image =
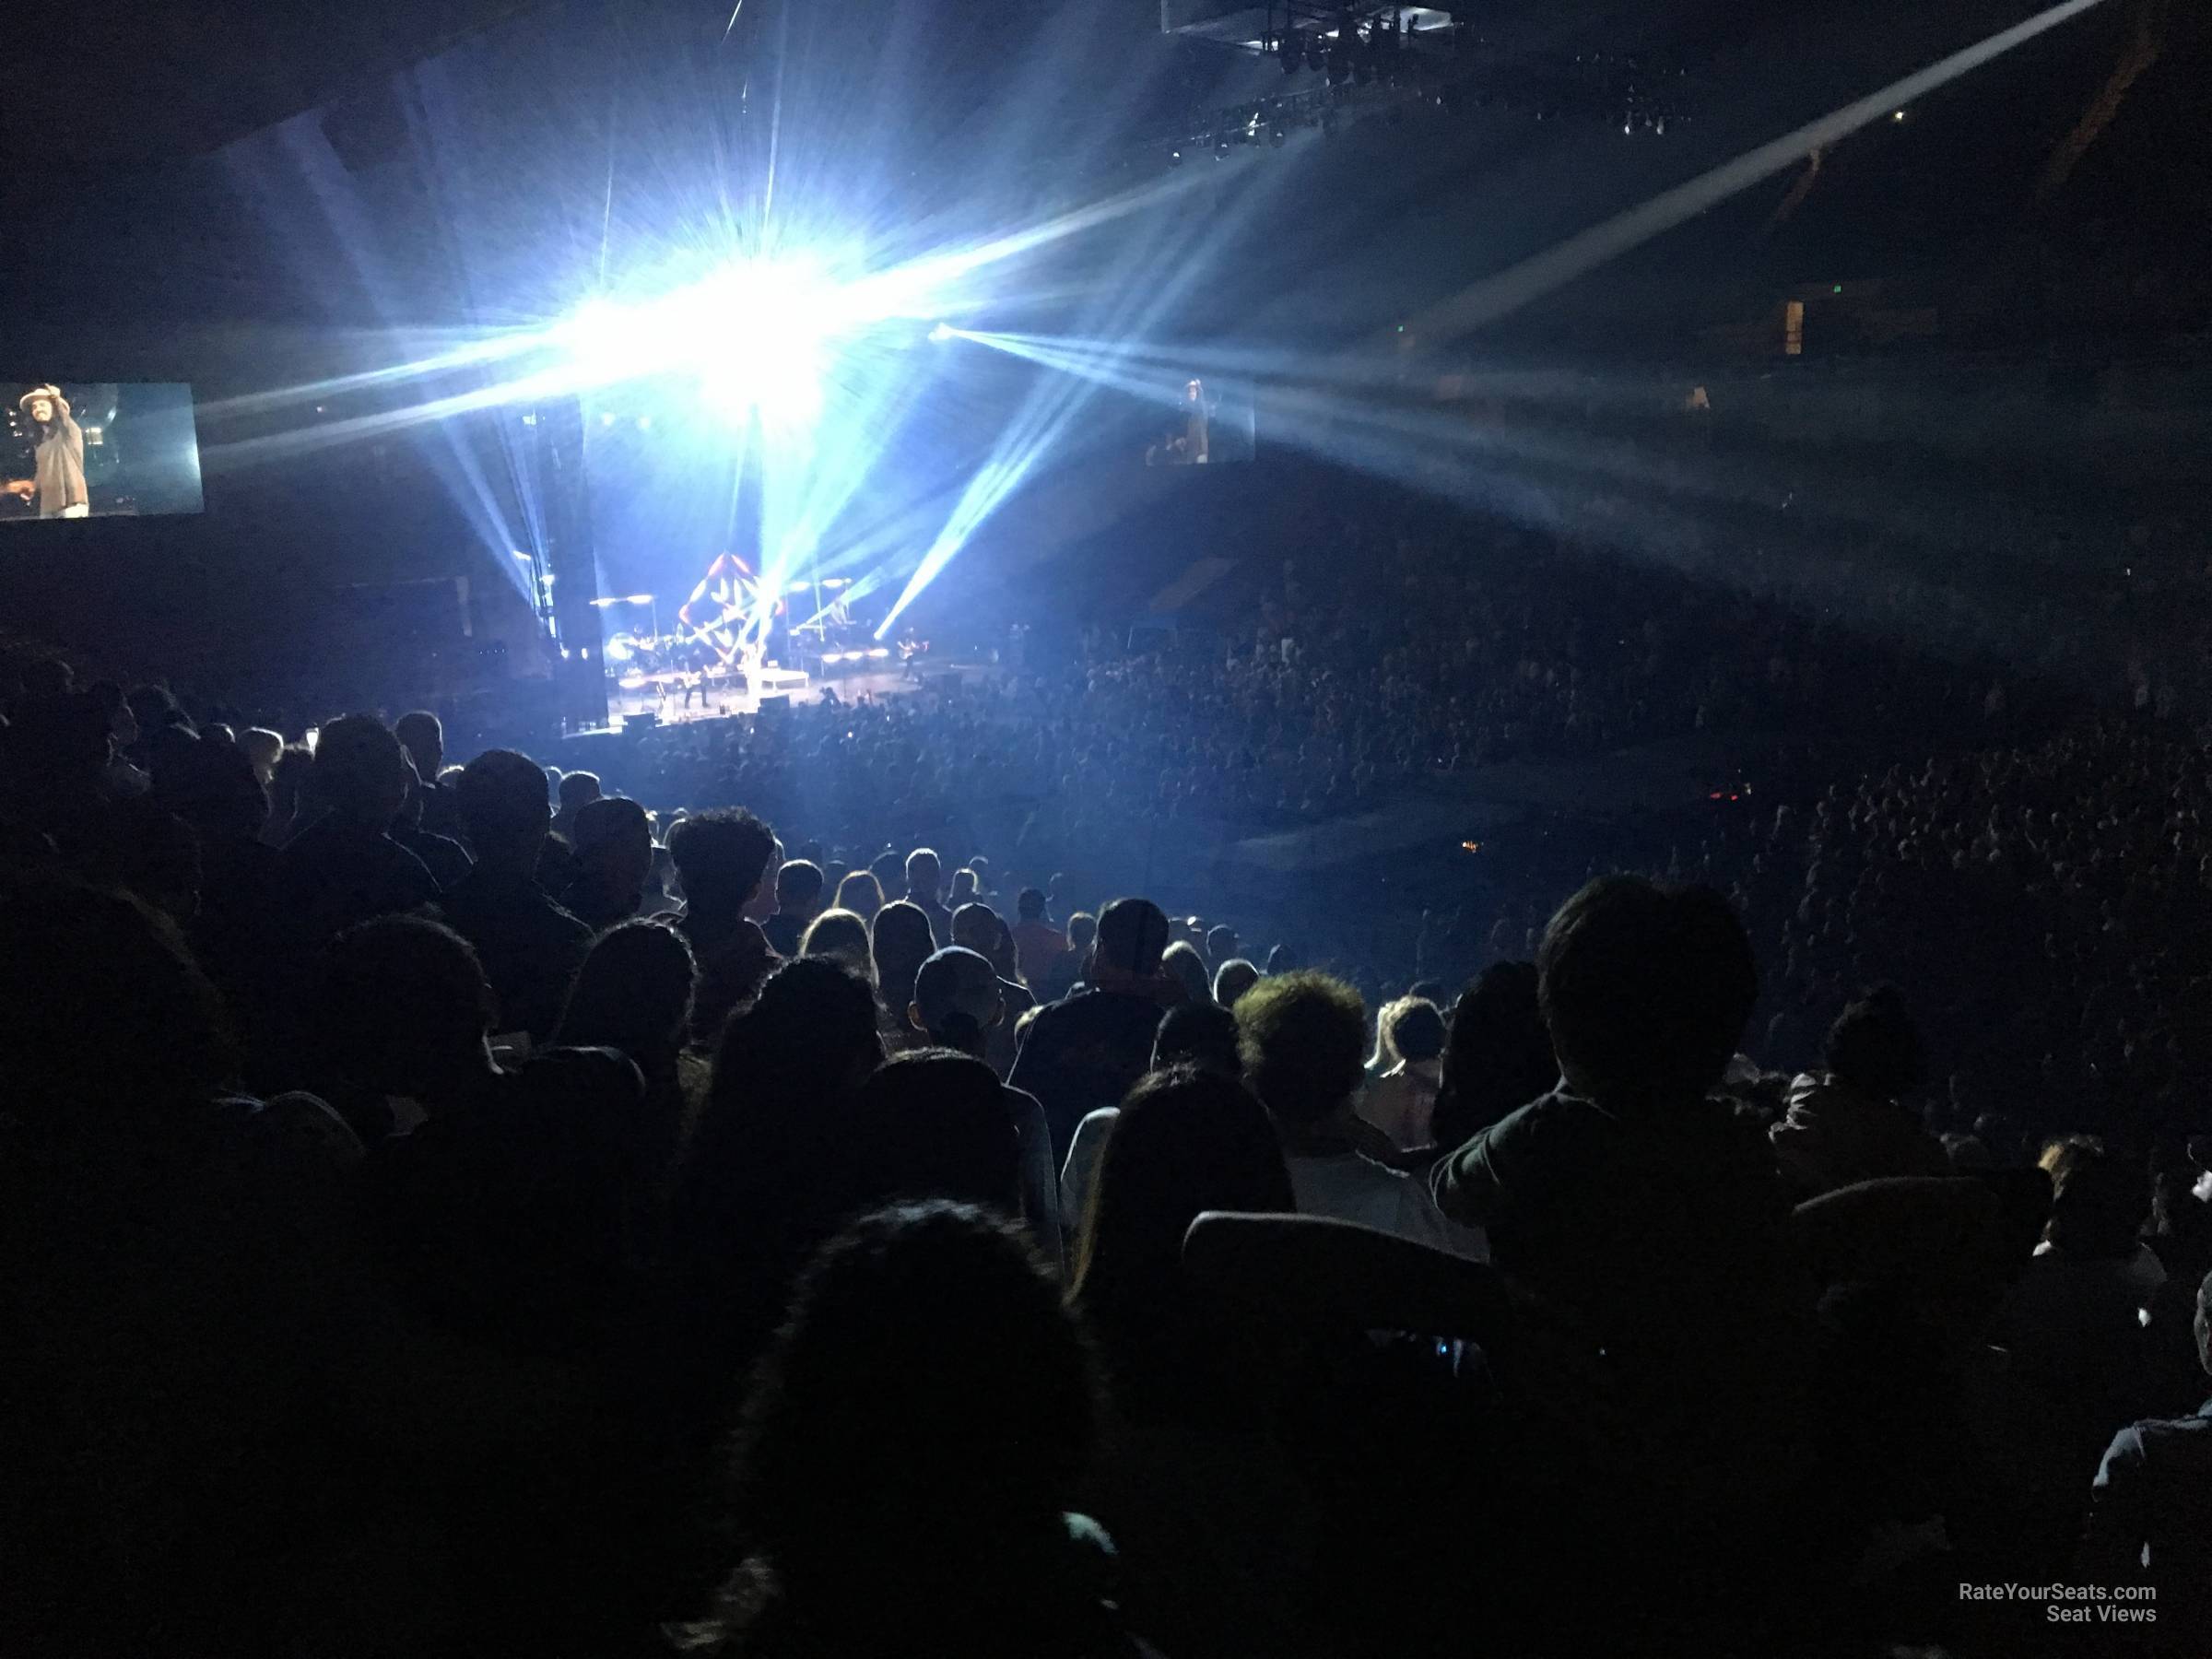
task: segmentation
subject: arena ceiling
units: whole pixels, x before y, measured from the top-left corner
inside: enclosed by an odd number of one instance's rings
[[[35,50],[0,53],[0,151],[18,187],[62,170],[77,177],[195,157],[335,98],[526,10],[535,0],[104,0],[49,15],[34,31]]]

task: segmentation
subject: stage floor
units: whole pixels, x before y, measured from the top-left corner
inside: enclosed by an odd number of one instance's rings
[[[690,691],[688,705],[685,688],[679,685],[664,692],[655,687],[628,688],[611,682],[608,688],[609,729],[618,730],[628,719],[650,712],[664,726],[757,713],[764,697],[783,696],[794,704],[818,703],[824,689],[833,688],[840,700],[851,701],[865,694],[875,699],[912,694],[924,688],[924,684],[896,667],[873,672],[810,677],[798,672],[770,668],[760,681],[739,688],[733,681],[711,681]],[[995,671],[983,665],[948,662],[932,665],[925,673],[932,683],[952,676],[968,684]]]

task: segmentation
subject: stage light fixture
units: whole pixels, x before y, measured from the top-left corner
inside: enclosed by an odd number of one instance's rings
[[[940,321],[929,332],[927,337],[932,343],[942,344],[955,337],[955,332],[949,324]]]
[[[618,384],[679,371],[695,380],[702,401],[736,420],[759,414],[786,428],[808,425],[821,412],[821,382],[832,340],[866,322],[854,294],[809,260],[749,258],[735,261],[706,278],[654,298],[627,303],[601,296],[580,309],[554,335],[584,388]],[[638,417],[640,429],[651,429],[651,416]],[[606,411],[601,426],[611,427],[617,417]]]

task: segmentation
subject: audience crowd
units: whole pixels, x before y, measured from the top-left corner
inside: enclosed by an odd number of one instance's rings
[[[2201,1654],[2212,1640],[2212,1209],[2207,1209],[2212,769],[2170,707],[2048,720],[2028,687],[1824,631],[1763,602],[1492,568],[1423,592],[1384,547],[1365,570],[1401,614],[1292,568],[1240,648],[1209,657],[1088,655],[954,694],[834,702],[652,735],[602,777],[501,747],[450,757],[435,714],[331,719],[312,743],[29,663],[0,729],[0,1042],[12,1065],[0,1120],[0,1646],[9,1653],[716,1654],[2026,1653],[2079,1646]],[[1152,818],[1330,819],[1450,771],[1754,724],[1865,727],[1924,755],[1683,826],[1623,825],[1494,881],[1424,963],[1300,965],[1299,945],[1051,875]]]

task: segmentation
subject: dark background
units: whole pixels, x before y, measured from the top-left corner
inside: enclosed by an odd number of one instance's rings
[[[205,519],[77,528],[65,559],[0,561],[0,604],[17,627],[64,644],[156,645],[186,662],[327,658],[328,633],[363,588],[463,582],[471,637],[513,631],[513,583],[499,537],[517,506],[510,448],[480,420],[317,440],[313,423],[356,419],[378,394],[260,407],[257,394],[389,365],[406,342],[554,315],[607,270],[651,269],[677,230],[756,186],[772,137],[788,195],[834,201],[873,238],[872,258],[1004,229],[1167,175],[1166,153],[1289,83],[1273,63],[1160,34],[1150,0],[1021,6],[982,0],[748,1],[737,11],[689,4],[156,6],[127,1],[78,14],[0,65],[0,147],[36,229],[0,265],[0,359],[64,378],[192,381],[199,392],[208,512]],[[1929,496],[1911,533],[1958,537],[1990,521],[2035,583],[2053,558],[2104,571],[2140,524],[2183,518],[2196,499],[2212,179],[2199,95],[2209,54],[2199,13],[2153,0],[2112,0],[1827,154],[1808,190],[1784,173],[1473,337],[1408,351],[1401,390],[1418,402],[1444,376],[1511,370],[1549,379],[1500,406],[1550,451],[1500,458],[1486,489],[1524,517],[1588,494],[1587,454],[1709,383],[1752,510],[1779,513],[1803,471],[1872,536],[1895,534],[1893,499]],[[1100,290],[1158,284],[1142,323],[1154,336],[1314,353],[1385,330],[1460,288],[2033,10],[1983,0],[1943,6],[1862,0],[1839,6],[1521,4],[1484,8],[1452,109],[1421,98],[1220,164],[1194,151],[1205,180],[1109,236],[1034,263],[987,321],[1047,333],[1120,314]],[[1679,112],[1664,135],[1622,133],[1601,106],[1554,90],[1581,59],[1629,64]],[[2052,155],[2147,39],[2156,45],[2062,185],[2047,183]],[[962,419],[984,432],[1019,400],[1021,381],[967,387]],[[1780,307],[1806,294],[1816,349],[1778,359]],[[2157,539],[2178,560],[2202,556],[2179,529]],[[2115,479],[2112,456],[2150,457]]]

